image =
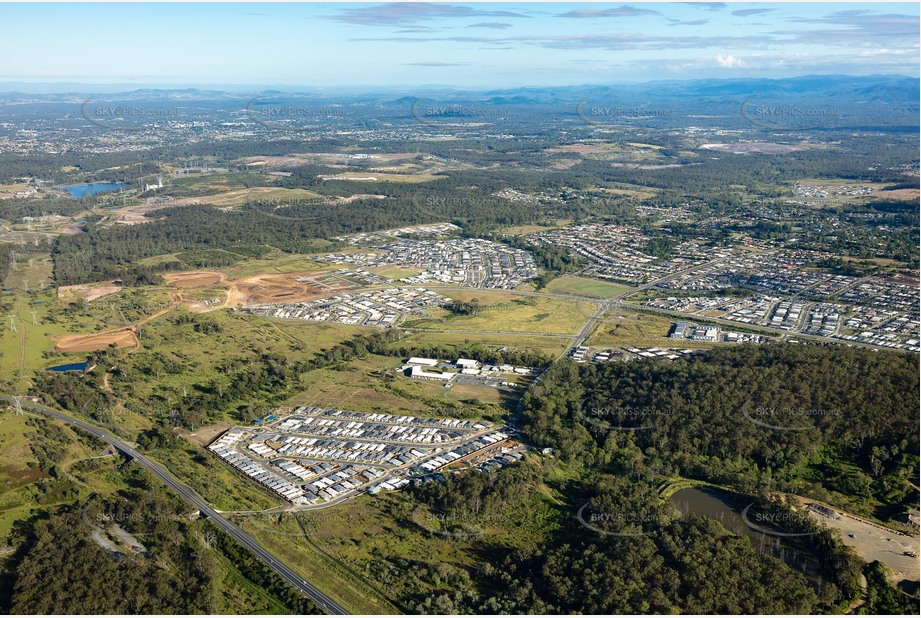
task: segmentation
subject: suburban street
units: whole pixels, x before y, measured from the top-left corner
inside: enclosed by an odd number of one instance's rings
[[[187,502],[199,510],[202,515],[207,517],[218,527],[255,555],[259,560],[277,572],[281,577],[330,614],[347,615],[349,612],[319,590],[304,580],[293,570],[260,545],[253,537],[222,516],[190,488],[179,481],[161,465],[146,457],[136,449],[103,429],[76,419],[46,406],[21,398],[21,406],[44,414],[78,428],[110,444],[127,456],[135,460],[165,483]],[[11,404],[15,404],[14,398],[0,394],[0,399]]]

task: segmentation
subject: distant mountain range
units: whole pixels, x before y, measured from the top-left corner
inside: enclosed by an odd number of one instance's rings
[[[467,90],[445,87],[425,87],[412,90],[405,88],[383,89],[375,86],[363,94],[359,88],[317,89],[292,87],[245,91],[244,87],[225,87],[228,89],[164,88],[146,87],[132,90],[127,86],[120,90],[118,85],[57,84],[58,92],[48,92],[54,86],[13,82],[0,83],[0,101],[31,101],[64,102],[82,101],[91,95],[102,100],[160,100],[183,101],[250,100],[258,95],[259,99],[283,100],[287,98],[311,99],[321,101],[377,102],[386,106],[410,104],[420,98],[451,102],[476,101],[496,105],[542,105],[569,104],[584,99],[610,101],[719,99],[755,96],[770,99],[845,100],[854,103],[868,102],[918,105],[921,85],[918,78],[896,75],[851,76],[838,75],[816,75],[781,79],[725,79],[652,81],[644,83],[555,87],[528,87],[511,89]],[[67,88],[70,92],[60,92],[61,87]]]

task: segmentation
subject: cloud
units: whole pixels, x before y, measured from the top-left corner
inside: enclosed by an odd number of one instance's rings
[[[646,14],[661,14],[657,11],[649,9],[641,9],[626,5],[621,5],[620,7],[600,10],[590,9],[580,9],[569,11],[569,12],[557,15],[558,17],[575,18],[625,17],[634,17]]]
[[[692,6],[703,10],[714,11],[718,11],[723,9],[727,7],[726,3],[720,2],[681,2],[684,4]]]
[[[746,65],[742,60],[735,57],[733,55],[720,52],[715,57],[717,63],[720,67],[727,68],[738,68]]]
[[[371,37],[353,38],[352,41],[436,43],[479,43],[493,45],[535,45],[550,49],[578,50],[583,49],[598,49],[618,51],[685,49],[752,49],[772,46],[778,40],[771,37],[731,36],[669,36],[654,34],[643,34],[632,32],[602,34],[530,35],[495,37],[472,36],[428,37]]]
[[[474,24],[466,26],[466,28],[477,28],[500,29],[505,29],[510,28],[513,26],[507,23],[485,22]]]
[[[472,63],[464,63],[442,62],[415,62],[413,63],[404,63],[403,66],[413,66],[436,67],[447,67],[464,66],[468,66]]]
[[[745,17],[749,16],[765,14],[773,11],[775,9],[744,9],[742,10],[733,11],[731,14],[735,16]]]
[[[703,19],[688,21],[684,21],[676,19],[669,18],[668,21],[671,22],[668,26],[676,26],[680,25],[689,26],[695,26],[704,25],[710,22],[709,20]]]
[[[331,19],[341,22],[362,25],[409,25],[421,20],[448,18],[466,18],[484,16],[515,18],[526,18],[530,16],[508,11],[486,11],[468,6],[428,3],[391,3],[387,4],[356,8],[345,9]]]
[[[879,45],[881,39],[888,39],[890,47],[907,47],[916,48],[919,35],[919,24],[917,16],[898,14],[877,14],[864,10],[848,10],[838,12],[819,18],[793,18],[794,23],[832,26],[828,28],[779,30],[772,33],[789,37],[788,42],[845,47],[853,47],[857,45]]]

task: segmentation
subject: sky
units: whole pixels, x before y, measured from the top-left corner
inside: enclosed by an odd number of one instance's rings
[[[409,87],[440,85],[469,88],[603,84],[676,79],[759,77],[777,78],[816,74],[897,74],[919,76],[919,3],[480,3],[448,2],[444,3],[243,3],[89,4],[0,3],[0,82],[124,84],[166,86],[188,85],[295,86],[321,89],[348,86]]]

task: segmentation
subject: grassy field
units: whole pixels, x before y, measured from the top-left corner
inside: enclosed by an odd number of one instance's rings
[[[15,193],[20,191],[24,191],[28,189],[28,185],[21,183],[15,183],[13,184],[0,184],[0,199],[9,198],[13,198]]]
[[[5,403],[0,408],[0,539],[6,539],[14,522],[28,516],[32,510],[68,503],[85,497],[94,492],[110,493],[122,487],[116,469],[123,461],[120,457],[100,457],[101,445],[92,444],[85,435],[60,422],[28,412],[22,415],[16,415],[8,410]],[[32,448],[32,444],[54,444],[56,475],[52,476],[38,467]],[[49,437],[44,429],[29,425],[30,419],[45,419],[54,429],[55,436]],[[93,463],[89,466],[77,467],[80,462]]]
[[[532,349],[541,351],[550,356],[556,356],[568,349],[570,338],[547,337],[520,335],[504,335],[480,333],[460,333],[429,331],[413,332],[406,338],[406,342],[421,345],[431,344],[450,345],[481,344],[486,346],[507,347],[514,349]]]
[[[249,202],[268,202],[278,205],[282,205],[288,202],[295,203],[302,203],[307,200],[322,200],[323,196],[314,192],[303,189],[292,189],[265,187],[253,187],[202,197],[200,201],[217,206],[239,206]]]
[[[491,291],[450,291],[442,292],[448,297],[464,302],[479,300],[481,307],[478,315],[464,316],[450,314],[447,310],[430,312],[435,319],[407,321],[406,326],[446,331],[455,330],[473,330],[559,334],[576,334],[584,324],[586,317],[594,311],[591,304],[537,297],[523,297]]]
[[[378,267],[369,269],[368,271],[379,275],[386,278],[397,280],[403,278],[416,276],[423,272],[423,269],[415,268],[385,267]]]
[[[428,182],[439,178],[435,175],[424,173],[411,173],[407,174],[386,172],[370,171],[364,172],[345,172],[331,176],[326,180],[353,180],[373,182],[386,182],[409,183],[414,184]]]
[[[28,375],[60,362],[73,362],[75,355],[59,354],[53,351],[55,340],[65,335],[75,333],[90,333],[102,326],[100,322],[82,313],[69,317],[60,316],[53,292],[45,291],[37,294],[28,294],[17,292],[4,298],[11,305],[3,314],[4,322],[0,331],[0,376],[23,388]],[[16,332],[10,330],[9,313],[14,316]],[[36,313],[34,325],[32,310]]]
[[[329,263],[316,261],[312,257],[298,254],[289,254],[278,251],[273,251],[260,258],[248,259],[228,268],[219,269],[232,278],[254,275],[264,273],[281,273],[328,271],[339,269],[343,266]]]
[[[356,360],[334,369],[323,369],[312,371],[302,377],[302,391],[287,400],[285,406],[326,406],[365,412],[382,412],[394,414],[444,415],[446,408],[466,417],[481,415],[495,418],[504,414],[499,405],[502,397],[495,389],[484,387],[470,387],[475,390],[453,392],[455,387],[469,385],[455,385],[448,390],[442,383],[413,380],[395,371],[402,364],[399,357],[371,355],[364,359]],[[474,406],[457,407],[456,401],[474,398],[481,400]]]
[[[621,284],[606,282],[593,279],[573,276],[563,276],[552,280],[545,288],[546,292],[563,293],[602,298],[609,298],[625,294],[634,288]]]
[[[415,599],[435,593],[451,591],[450,579],[463,573],[480,567],[482,551],[506,552],[513,548],[540,541],[548,531],[557,527],[562,517],[548,490],[538,493],[530,503],[502,518],[489,519],[477,537],[453,537],[433,533],[426,510],[418,511],[415,503],[402,491],[382,493],[376,496],[363,495],[348,503],[312,514],[286,515],[271,517],[253,516],[237,518],[238,522],[268,547],[275,549],[310,580],[353,612],[374,613],[413,613]]]
[[[667,337],[673,320],[664,317],[635,312],[626,311],[622,308],[615,307],[608,310],[585,344],[592,347],[602,347],[606,346],[619,347],[674,347],[675,342]],[[691,341],[680,343],[680,348],[691,347]]]
[[[502,227],[498,228],[498,232],[513,235],[525,235],[545,231],[556,229],[570,224],[572,221],[568,219],[555,220],[553,226],[533,225],[526,225]]]
[[[191,443],[185,442],[181,448],[159,449],[152,452],[151,456],[165,465],[172,474],[185,483],[218,510],[230,511],[237,510],[261,510],[279,506],[284,503],[282,499],[254,482],[248,479],[210,453]]]

